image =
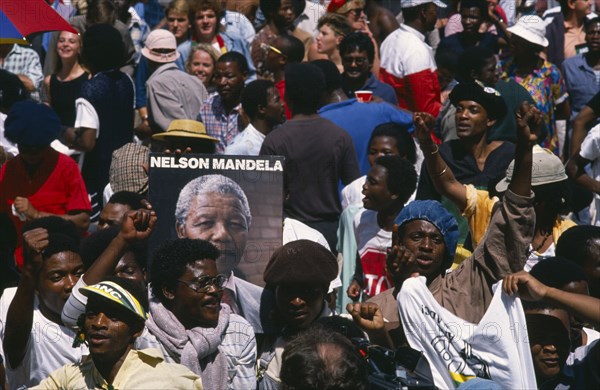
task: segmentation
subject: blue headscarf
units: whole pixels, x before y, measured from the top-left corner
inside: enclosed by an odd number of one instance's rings
[[[414,220],[424,220],[433,224],[440,232],[444,240],[446,248],[448,267],[453,261],[459,236],[458,225],[454,216],[445,209],[440,202],[432,200],[416,200],[405,206],[395,220],[395,224],[397,224],[399,228],[403,225]]]
[[[31,100],[25,100],[15,103],[12,107],[5,121],[5,137],[10,141],[19,145],[32,146],[48,146],[59,136],[61,125],[60,120],[55,112],[45,104],[37,103]]]

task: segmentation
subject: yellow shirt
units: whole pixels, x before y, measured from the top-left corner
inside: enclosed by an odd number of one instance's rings
[[[463,216],[467,219],[472,238],[473,246],[476,247],[482,240],[487,230],[493,211],[494,206],[499,199],[497,197],[489,198],[489,191],[482,190],[478,190],[472,185],[465,185],[467,202],[467,206],[463,212]],[[577,226],[573,221],[563,219],[559,216],[556,220],[552,231],[554,245],[556,244],[561,234],[570,227]]]
[[[151,348],[142,350],[131,350],[126,357],[113,382],[111,387],[96,369],[90,356],[85,356],[80,363],[66,365],[51,373],[49,377],[32,389],[55,389],[59,390],[100,389],[112,389],[117,390],[128,389],[187,389],[202,390],[201,379],[183,365],[165,362],[162,353],[156,349]]]

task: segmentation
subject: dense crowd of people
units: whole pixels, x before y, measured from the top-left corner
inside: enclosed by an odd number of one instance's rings
[[[55,31],[28,36],[28,44],[0,43],[0,389],[325,389],[420,388],[498,389],[502,388],[583,389],[600,388],[600,15],[599,0],[44,0],[79,32]],[[237,182],[214,171],[190,180],[175,199],[174,239],[154,236],[159,218],[149,199],[149,152],[183,155],[283,156],[283,239],[272,252],[259,285],[250,282],[236,268],[245,258],[252,221],[261,215]]]

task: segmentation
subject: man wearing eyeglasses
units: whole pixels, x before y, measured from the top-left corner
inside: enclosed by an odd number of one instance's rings
[[[353,98],[355,91],[364,90],[372,91],[374,95],[393,105],[398,106],[398,101],[394,89],[389,85],[378,80],[371,72],[375,55],[375,48],[371,39],[365,34],[361,32],[352,32],[343,38],[339,46],[339,49],[344,69],[342,76],[342,88],[349,98]]]
[[[165,242],[155,253],[151,269],[151,280],[152,296],[149,307],[149,318],[146,325],[151,335],[156,338],[167,360],[182,364],[201,377],[204,389],[253,389],[256,385],[255,373],[256,343],[253,328],[244,318],[232,312],[230,306],[222,302],[224,287],[227,282],[227,277],[217,272],[217,260],[220,256],[220,251],[208,241],[185,238]]]

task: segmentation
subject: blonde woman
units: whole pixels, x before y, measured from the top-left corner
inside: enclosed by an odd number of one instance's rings
[[[200,44],[193,46],[189,55],[186,61],[185,68],[188,73],[197,77],[201,80],[209,93],[215,92],[216,88],[213,82],[212,77],[218,58],[221,55],[210,44],[201,43]]]
[[[59,117],[62,125],[72,127],[75,122],[75,100],[79,97],[81,88],[83,82],[89,79],[90,75],[82,66],[80,60],[80,55],[82,48],[82,43],[81,36],[63,30],[59,35],[56,48],[59,60],[55,72],[44,79],[45,91],[44,102],[51,106]]]

